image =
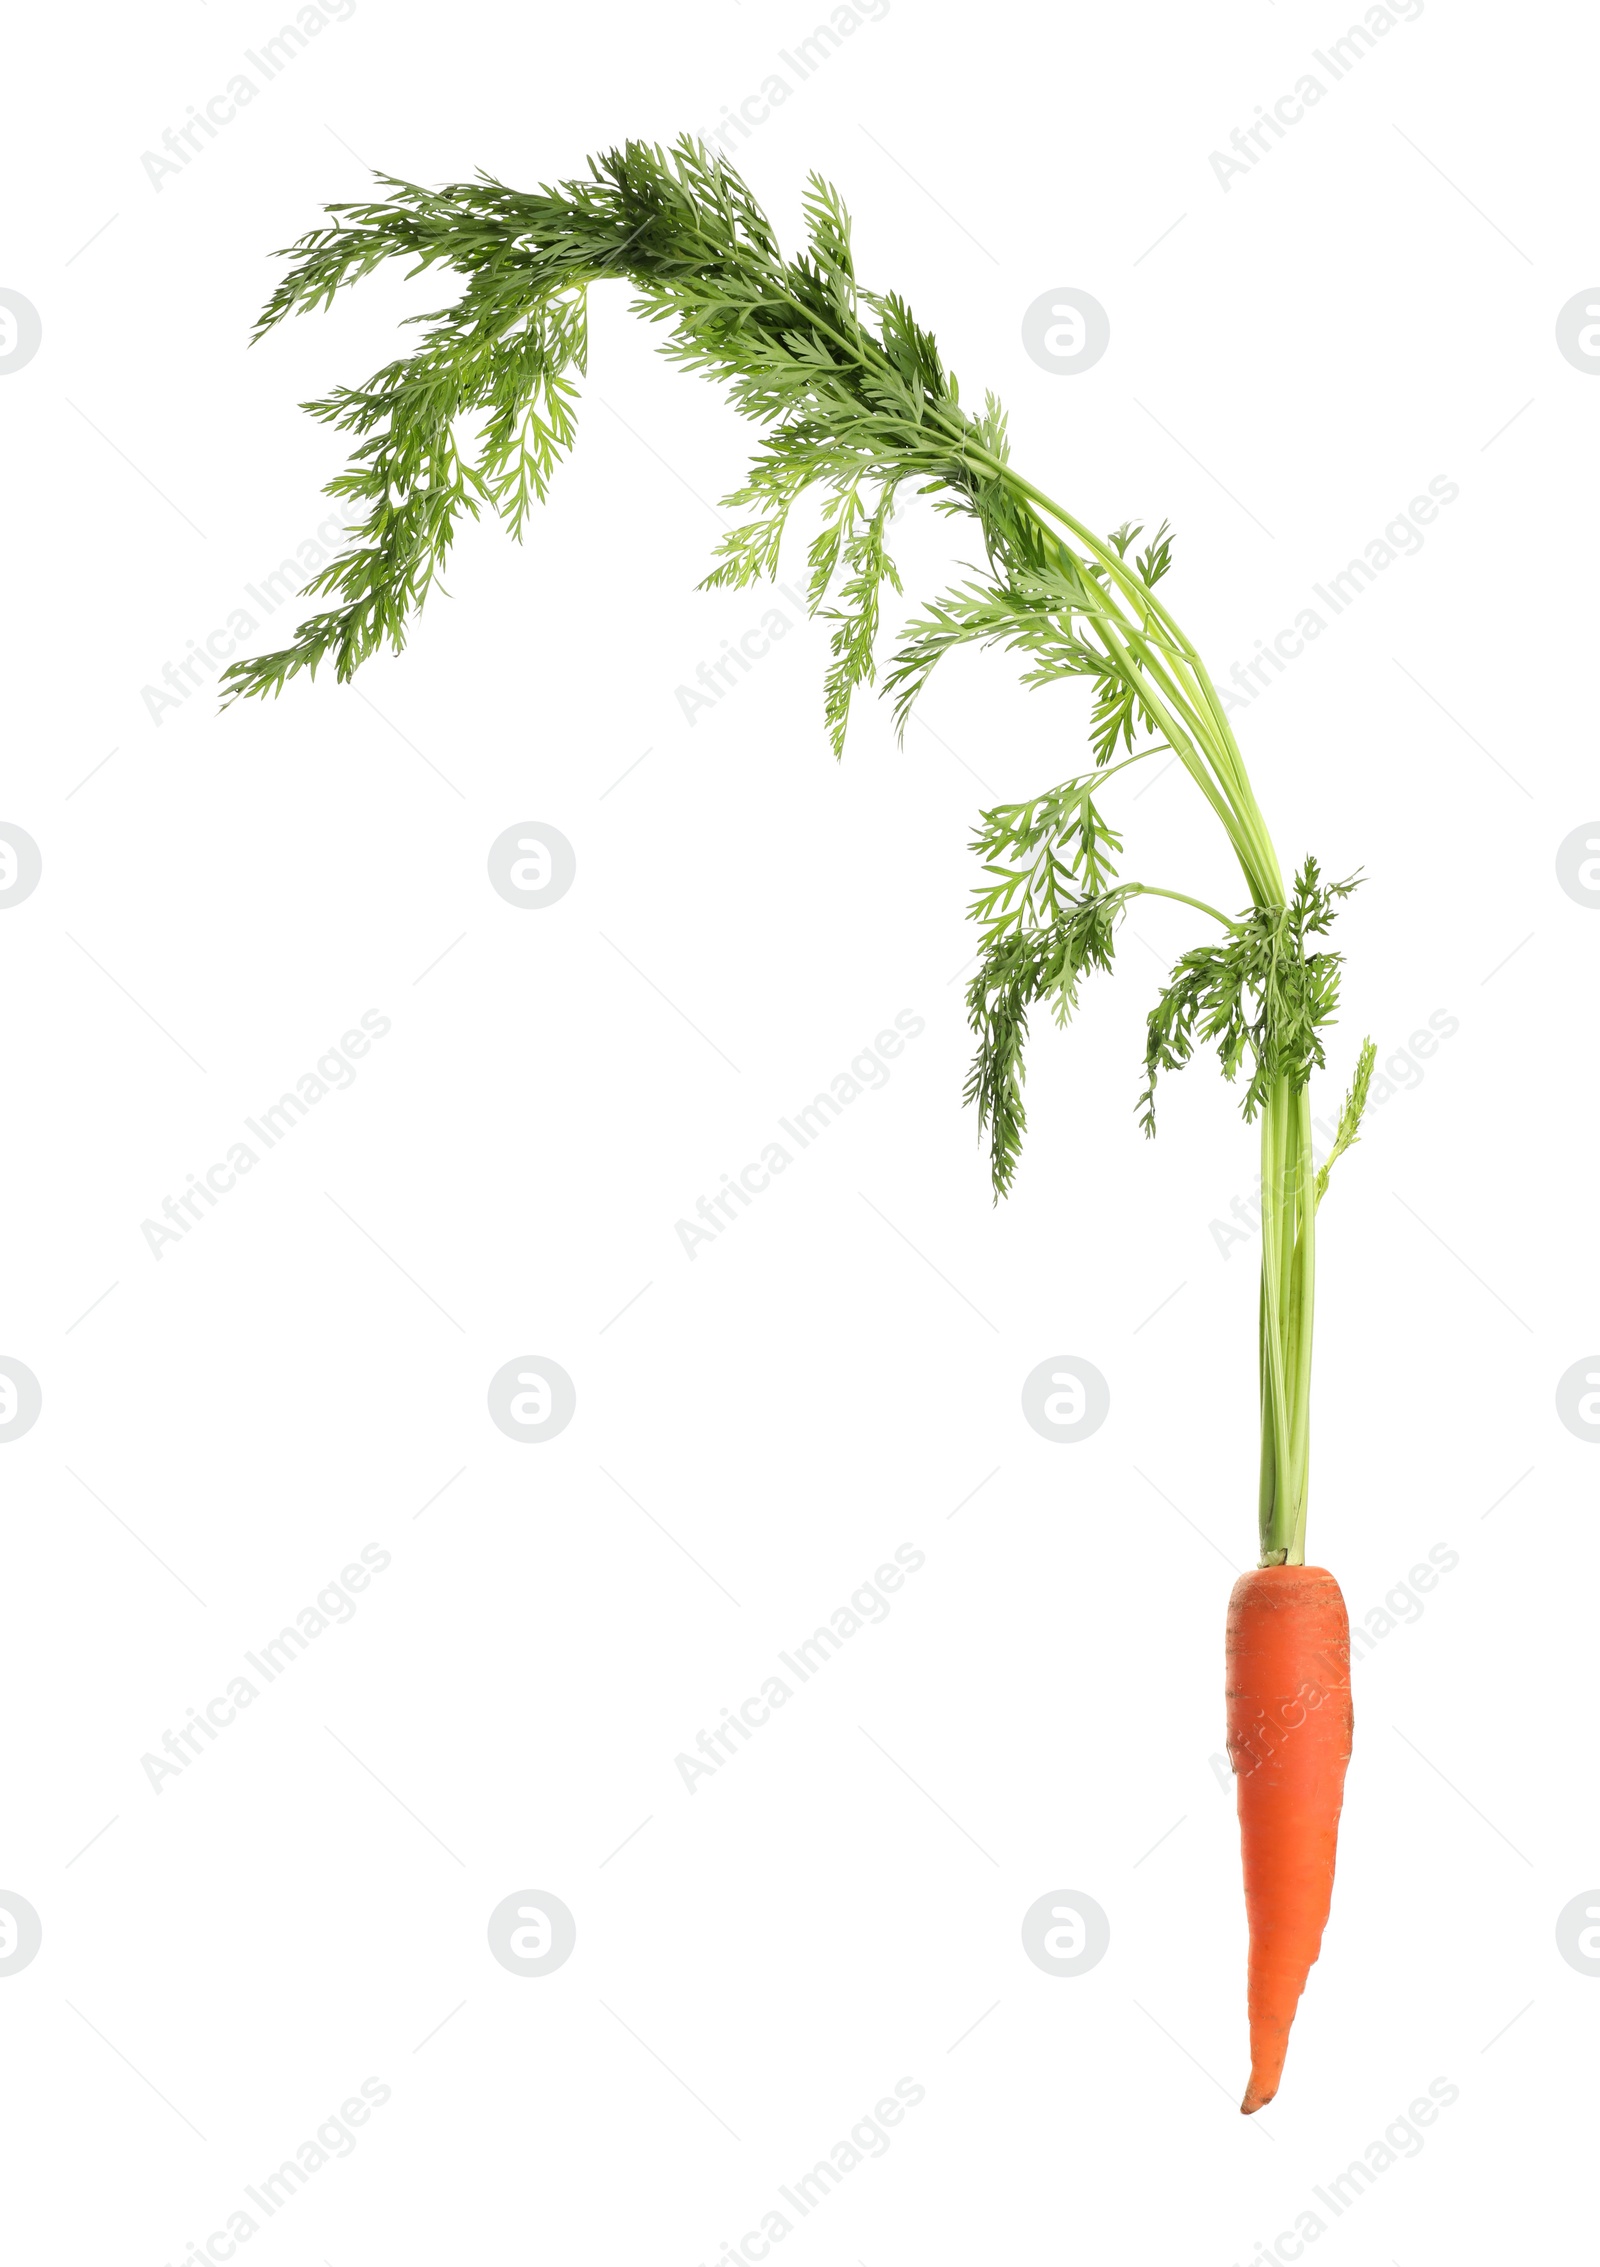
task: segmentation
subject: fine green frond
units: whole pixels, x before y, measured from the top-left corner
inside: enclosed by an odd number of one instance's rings
[[[1146,585],[1153,586],[1170,570],[1172,555],[1172,531],[1168,522],[1164,521],[1147,548],[1136,558],[1136,568]]]
[[[1076,634],[1058,591],[1045,587],[1041,581],[1020,576],[1006,584],[993,577],[949,588],[906,625],[885,676],[885,691],[894,695],[894,722],[901,738],[913,707],[937,664],[951,651],[964,644],[998,645],[1032,654],[1033,666],[1023,674],[1023,682],[1031,686],[1074,675],[1101,676],[1106,666],[1104,655]]]
[[[1242,1104],[1245,1121],[1253,1121],[1275,1083],[1285,1081],[1290,1094],[1301,1092],[1325,1059],[1320,1033],[1334,1017],[1343,955],[1330,951],[1306,953],[1306,939],[1327,932],[1338,902],[1359,886],[1359,874],[1337,884],[1322,885],[1317,860],[1307,857],[1288,905],[1258,906],[1232,927],[1224,943],[1193,948],[1177,961],[1171,981],[1147,1019],[1146,1084],[1138,1105],[1144,1132],[1155,1133],[1155,1089],[1160,1073],[1186,1065],[1197,1046],[1215,1043],[1225,1078],[1233,1081],[1248,1052],[1252,1066]]]
[[[275,256],[295,262],[274,290],[253,331],[255,341],[289,315],[330,307],[337,291],[358,281],[392,258],[409,259],[412,274],[442,262],[465,273],[494,255],[502,237],[492,221],[485,232],[478,221],[485,193],[474,183],[432,192],[380,172],[374,179],[391,194],[384,200],[329,205],[333,226],[314,229]]]
[[[973,439],[989,458],[1003,466],[1010,462],[1007,414],[993,393],[988,391],[985,396],[984,410],[973,426]]]
[[[1142,553],[1136,554],[1134,563],[1139,576],[1147,586],[1152,586],[1166,574],[1171,566],[1172,534],[1170,523],[1164,521]],[[1120,559],[1126,561],[1133,545],[1144,531],[1143,523],[1129,521],[1110,533],[1107,540]]]
[[[307,406],[360,443],[328,492],[365,507],[347,549],[307,589],[336,602],[303,623],[287,649],[234,664],[224,675],[224,699],[271,692],[328,657],[343,680],[384,643],[396,647],[443,572],[461,523],[488,505],[517,536],[573,437],[589,287],[613,278],[632,285],[634,310],[661,327],[667,358],[717,381],[762,434],[705,584],[729,589],[776,576],[788,516],[804,494],[819,491],[823,521],[809,553],[810,606],[833,624],[824,716],[834,748],[841,746],[853,691],[876,678],[882,589],[900,587],[883,538],[898,488],[908,481],[938,509],[976,522],[987,561],[980,580],[934,604],[903,640],[885,676],[899,731],[938,657],[956,643],[1001,641],[1026,653],[1030,686],[1087,673],[1097,680],[1091,739],[1099,763],[1150,719],[1132,663],[1093,630],[1130,599],[1114,593],[1105,557],[1048,532],[1010,475],[1005,413],[992,395],[971,415],[933,340],[898,293],[867,291],[857,279],[849,216],[837,190],[813,174],[803,196],[804,246],[788,258],[747,185],[723,159],[686,137],[667,149],[634,141],[590,161],[587,175],[525,195],[487,177],[433,191],[380,175],[381,198],[337,206],[285,255],[289,265],[260,319],[258,337],[292,314],[329,306],[337,292],[393,259],[413,274],[445,265],[465,279],[456,306],[423,318],[420,345],[367,382]],[[1170,652],[1162,624],[1134,581],[1132,607],[1150,648]],[[1136,564],[1148,584],[1166,570],[1166,530]],[[1121,576],[1139,527],[1113,539]]]
[[[848,304],[853,314],[856,300],[856,286],[849,216],[837,190],[814,172],[809,176],[802,204],[809,248],[820,280],[837,305]]]
[[[1021,804],[997,806],[983,812],[972,842],[988,879],[974,891],[970,912],[984,932],[984,951],[990,951],[1007,931],[1054,925],[1079,898],[1102,896],[1114,879],[1123,838],[1104,818],[1094,798],[1107,779],[1143,758],[1142,751],[1112,769],[1079,776]]]
[[[1079,559],[1056,546],[1036,544],[1028,530],[1018,529],[1005,552],[1005,568],[951,589],[905,626],[884,683],[895,696],[895,724],[901,736],[913,705],[940,660],[960,644],[999,645],[1027,653],[1032,659],[1021,680],[1030,690],[1080,675],[1093,679],[1096,689],[1090,717],[1090,742],[1097,765],[1108,764],[1119,743],[1131,749],[1138,729],[1159,735],[1162,726],[1141,676],[1127,668],[1125,653],[1095,637],[1109,610],[1105,572],[1097,562]],[[1138,535],[1138,528],[1117,530],[1109,539],[1113,547]]]
[[[980,965],[967,990],[968,1020],[979,1042],[963,1098],[978,1109],[980,1126],[989,1136],[991,1178],[996,1201],[1011,1191],[1027,1122],[1023,1093],[1029,1008],[1047,1000],[1058,1024],[1066,1024],[1077,1005],[1079,981],[1085,972],[1110,969],[1113,960],[1116,922],[1137,884],[1063,903],[1059,917],[1045,926],[1007,927],[984,950]]]
[[[1326,1190],[1332,1164],[1359,1140],[1359,1129],[1367,1101],[1375,1060],[1375,1045],[1370,1037],[1364,1041],[1350,1088],[1344,1102],[1334,1141],[1315,1179],[1315,1201],[1319,1205]]]
[[[825,617],[835,625],[831,641],[832,663],[825,678],[825,711],[833,753],[842,757],[853,689],[875,676],[874,643],[878,626],[881,588],[886,581],[898,594],[903,587],[897,570],[883,543],[883,531],[893,498],[893,482],[882,485],[876,506],[870,514],[864,512],[853,490],[842,533],[842,553],[849,572],[840,590],[841,606],[825,610]]]
[[[1090,715],[1089,738],[1097,767],[1109,764],[1120,743],[1132,750],[1136,727],[1143,720],[1134,688],[1113,670],[1107,669],[1099,680]]]
[[[440,579],[463,515],[476,518],[485,502],[520,536],[531,504],[545,496],[557,460],[574,440],[576,388],[570,373],[584,369],[587,321],[582,294],[556,293],[529,305],[523,287],[502,278],[481,286],[476,279],[458,306],[430,318],[418,351],[383,368],[362,387],[343,387],[305,406],[321,423],[361,437],[347,467],[327,484],[327,493],[366,509],[352,524],[349,546],[307,583],[304,595],[333,597],[338,603],[303,622],[289,648],[234,664],[224,675],[224,704],[243,695],[276,693],[301,670],[312,672],[330,654],[341,682],[385,642],[400,651],[408,623]],[[462,425],[472,413],[480,413],[473,454],[464,443]]]

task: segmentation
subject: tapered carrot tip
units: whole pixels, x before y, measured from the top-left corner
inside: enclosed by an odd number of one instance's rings
[[[1327,1569],[1277,1565],[1243,1575],[1231,1594],[1227,1625],[1228,1751],[1236,1778],[1249,1938],[1250,2079],[1240,2108],[1247,2116],[1272,2100],[1278,2090],[1291,2028],[1310,1969],[1317,1958],[1330,1908],[1342,1796],[1352,1737],[1348,1617],[1337,1583]]]

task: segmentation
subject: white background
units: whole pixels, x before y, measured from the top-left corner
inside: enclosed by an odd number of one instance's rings
[[[41,1379],[42,1417],[5,1450],[3,1887],[40,1912],[43,1950],[0,1986],[4,2211],[19,2258],[177,2266],[370,2075],[391,2100],[251,2241],[250,2257],[311,2267],[486,2258],[711,2265],[904,2076],[925,2100],[784,2242],[811,2267],[1009,2258],[1246,2262],[1313,2208],[1341,2262],[1541,2256],[1587,2207],[1600,1986],[1559,1957],[1554,1916],[1600,1877],[1591,1746],[1595,1449],[1559,1424],[1555,1380],[1594,1349],[1593,1006],[1600,917],[1557,887],[1556,847],[1599,806],[1590,713],[1597,384],[1556,352],[1556,312],[1593,282],[1593,34],[1574,11],[1428,5],[1224,191],[1209,162],[1351,19],[1311,3],[982,12],[896,0],[802,83],[778,59],[817,19],[778,0],[551,13],[360,2],[158,188],[140,162],[279,28],[272,9],[182,1],[12,26],[0,282],[41,311],[42,349],[3,379],[6,819],[41,845],[41,886],[1,923],[10,1097],[0,1348]],[[1321,1115],[1370,1029],[1397,1085],[1337,1173],[1322,1223],[1311,1545],[1362,1619],[1438,1543],[1460,1563],[1362,1662],[1335,1910],[1274,2105],[1245,2122],[1244,1922],[1231,1798],[1219,1781],[1225,1595],[1254,1552],[1254,1242],[1221,1253],[1211,1226],[1254,1182],[1254,1141],[1209,1060],[1168,1086],[1154,1146],[1133,1124],[1144,1016],[1193,919],[1141,908],[1073,1032],[1038,1036],[1020,1185],[996,1211],[961,1095],[973,815],[1079,768],[1077,694],[1023,694],[1006,657],[963,654],[937,676],[902,752],[870,699],[837,767],[821,733],[822,628],[792,634],[691,729],[674,694],[766,601],[695,593],[751,436],[602,293],[578,449],[522,549],[472,529],[404,656],[219,718],[210,686],[153,722],[142,695],[316,527],[342,446],[294,405],[391,357],[399,318],[450,293],[386,275],[247,352],[278,247],[381,167],[418,181],[559,179],[619,137],[705,131],[776,69],[793,88],[737,159],[791,239],[808,167],[843,188],[866,280],[905,291],[966,386],[1008,403],[1018,465],[1092,523],[1173,518],[1172,605],[1222,678],[1441,474],[1459,499],[1236,723],[1283,859],[1368,876],[1338,925],[1349,966]],[[673,1761],[904,1542],[927,1564],[784,1712],[691,1795]],[[810,1152],[692,1262],[673,1227],[905,1008],[927,1029]],[[140,1228],[371,1008],[393,1029],[291,1136],[157,1261]],[[370,1543],[393,1562],[252,1708],[157,1793],[140,1762]],[[1222,837],[1178,771],[1121,810],[1131,874],[1237,901]],[[571,1373],[577,1417],[542,1447],[490,1425],[489,1375],[533,1352]],[[1105,1373],[1110,1419],[1075,1447],[1027,1429],[1020,1381],[1061,1353]],[[542,912],[491,893],[487,845],[522,820],[570,837],[577,884]],[[489,1957],[487,1914],[522,1887],[572,1908],[577,1951],[541,1981]],[[1024,1958],[1021,1914],[1058,1887],[1105,1907],[1109,1954],[1069,1981]],[[1105,304],[1110,351],[1077,377],[1026,357],[1022,313],[1059,285]],[[1337,2221],[1312,2196],[1441,2077],[1460,2097]],[[933,594],[966,540],[913,504],[896,534],[913,596]],[[1438,1011],[1460,1026],[1426,1062],[1399,1054]]]

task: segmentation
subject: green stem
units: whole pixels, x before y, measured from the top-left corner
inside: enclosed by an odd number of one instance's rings
[[[1186,904],[1208,915],[1230,930],[1240,925],[1206,902],[1185,893],[1147,884],[1140,883],[1131,885],[1133,892],[1158,896]]]
[[[1286,1556],[1293,1529],[1282,1513],[1290,1469],[1290,1432],[1282,1286],[1285,1227],[1283,1216],[1286,1117],[1289,1099],[1285,1080],[1270,1087],[1262,1112],[1261,1161],[1262,1250],[1261,1261],[1260,1328],[1262,1352],[1262,1485],[1259,1509],[1262,1564],[1281,1563]]]
[[[1121,673],[1139,686],[1140,697],[1148,712],[1155,717],[1215,812],[1234,847],[1254,897],[1260,899],[1260,883],[1250,857],[1250,847],[1239,816],[1231,808],[1212,770],[1194,743],[1199,734],[1192,734],[1175,719],[1161,691],[1151,685],[1149,676],[1106,618],[1095,616],[1094,629]]]
[[[1303,1563],[1307,1504],[1315,1244],[1315,1183],[1309,1091],[1291,1092],[1286,1078],[1272,1085],[1263,1108],[1261,1306],[1262,1431],[1259,1506],[1261,1564]]]
[[[1015,496],[1068,532],[1104,570],[1104,584],[1087,575],[1067,544],[1059,547],[1095,600],[1082,611],[1115,666],[1138,694],[1214,810],[1229,838],[1257,906],[1282,906],[1286,895],[1279,862],[1224,706],[1198,652],[1162,603],[1117,552],[1054,500],[986,452],[973,449],[992,476],[1005,480]],[[1307,1497],[1315,1241],[1315,1182],[1308,1092],[1293,1093],[1281,1078],[1269,1089],[1262,1115],[1262,1268],[1259,1318],[1261,1422],[1258,1516],[1262,1565],[1304,1562]],[[1181,893],[1140,884],[1140,893],[1169,896],[1234,927],[1215,907]]]
[[[1294,1308],[1296,1332],[1293,1354],[1293,1412],[1291,1436],[1293,1531],[1289,1549],[1289,1564],[1304,1563],[1309,1474],[1310,1390],[1313,1345],[1316,1194],[1309,1091],[1307,1087],[1298,1095],[1296,1124],[1299,1233],[1296,1241]]]
[[[1053,499],[982,450],[974,452],[1020,496],[1046,511],[1088,548],[1131,601],[1142,619],[1133,624],[1107,607],[1090,617],[1113,659],[1139,683],[1142,697],[1171,733],[1168,720],[1150,694],[1151,680],[1182,713],[1188,732],[1205,752],[1207,777],[1185,756],[1186,765],[1202,786],[1229,835],[1258,904],[1281,903],[1284,889],[1276,857],[1223,705],[1193,645],[1169,611],[1119,555]],[[1170,634],[1194,683],[1192,689],[1180,688],[1171,669],[1152,651],[1146,627],[1151,616]]]
[[[1292,1094],[1283,1078],[1270,1088],[1262,1114],[1262,1268],[1259,1319],[1261,1422],[1258,1516],[1262,1565],[1304,1562],[1309,1462],[1309,1424],[1315,1264],[1315,1180],[1308,1090]],[[1136,625],[1109,601],[1087,616],[1112,659],[1135,682],[1150,713],[1157,716],[1227,831],[1258,907],[1284,904],[1282,872],[1223,704],[1198,653],[1174,619],[1109,546],[1032,485],[1011,474],[1014,488],[1084,543],[1141,617]],[[1212,906],[1146,885],[1146,893],[1177,897],[1233,927]],[[1147,630],[1154,621],[1172,642],[1155,650]],[[1174,729],[1174,709],[1185,729]]]

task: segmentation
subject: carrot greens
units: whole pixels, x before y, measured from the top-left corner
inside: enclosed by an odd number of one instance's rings
[[[1023,1070],[1032,1009],[1069,1019],[1084,975],[1111,968],[1120,919],[1141,894],[1173,898],[1208,919],[1207,940],[1182,955],[1149,1018],[1140,1122],[1153,1134],[1156,1080],[1213,1044],[1230,1081],[1244,1071],[1243,1116],[1261,1126],[1262,1192],[1260,1541],[1263,1566],[1304,1561],[1316,1210],[1332,1160],[1356,1139],[1372,1063],[1365,1048],[1328,1162],[1315,1170],[1308,1086],[1337,1004],[1340,956],[1321,942],[1355,878],[1329,885],[1309,857],[1288,889],[1231,726],[1205,665],[1160,594],[1173,563],[1172,531],[1128,524],[1101,536],[1015,469],[995,397],[973,410],[903,299],[859,283],[844,204],[814,175],[803,198],[804,249],[786,257],[751,191],[726,163],[687,138],[668,151],[634,142],[591,161],[587,175],[526,195],[486,177],[434,191],[381,175],[377,200],[329,206],[328,221],[296,242],[256,333],[317,307],[391,259],[463,279],[454,304],[418,319],[414,351],[306,408],[357,443],[327,492],[358,509],[350,545],[307,586],[324,601],[285,649],[232,664],[225,698],[271,694],[327,661],[341,681],[386,644],[396,650],[442,575],[461,521],[493,510],[519,538],[575,433],[590,286],[621,280],[670,359],[717,382],[762,435],[704,587],[741,587],[775,575],[789,515],[802,496],[821,503],[807,558],[811,609],[832,628],[823,713],[835,753],[842,750],[854,694],[879,680],[884,592],[902,589],[888,540],[901,491],[925,496],[976,534],[983,560],[913,616],[880,664],[900,732],[939,661],[966,644],[1012,648],[1031,687],[1079,678],[1088,685],[1090,770],[1026,802],[985,811],[978,829],[980,962],[966,1001],[978,1049],[966,1092],[988,1134],[995,1196],[1011,1188],[1024,1135]],[[1178,758],[1230,841],[1248,903],[1231,914],[1166,885],[1117,879],[1123,839],[1101,805],[1116,781],[1154,753]]]

